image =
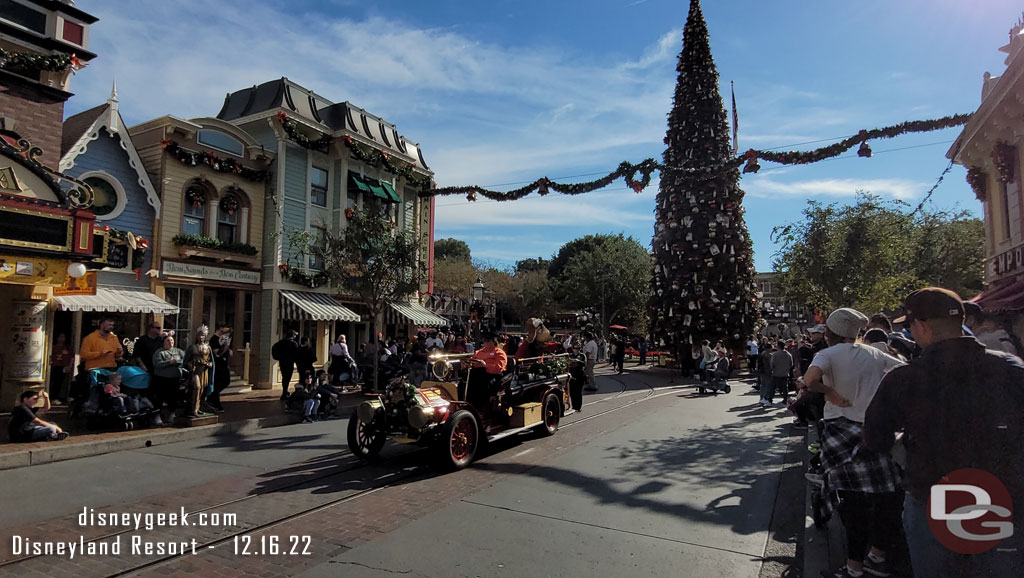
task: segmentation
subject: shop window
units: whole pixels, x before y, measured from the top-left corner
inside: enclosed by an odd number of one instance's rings
[[[235,243],[238,239],[238,216],[237,211],[230,212],[223,209],[223,202],[221,209],[218,213],[218,239],[223,243],[228,244]],[[233,197],[226,197],[225,200],[235,198]],[[235,203],[237,206],[237,199]]]
[[[117,180],[104,173],[89,172],[84,174],[82,180],[92,188],[94,197],[91,211],[96,215],[98,220],[108,220],[117,217],[124,209],[126,205],[126,198],[123,188]]]
[[[186,235],[192,235],[201,236],[205,234],[205,229],[207,197],[207,193],[205,189],[199,186],[191,186],[185,193],[182,229],[182,233]]]
[[[328,173],[326,170],[315,167],[311,167],[310,181],[311,185],[310,202],[314,205],[323,207],[327,207]]]
[[[167,287],[165,293],[165,301],[179,308],[179,313],[171,315],[164,315],[164,331],[175,330],[176,347],[185,349],[191,341],[191,326],[193,289],[184,287]]]

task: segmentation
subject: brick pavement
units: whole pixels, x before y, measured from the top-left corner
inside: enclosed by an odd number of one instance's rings
[[[502,464],[511,468],[472,467],[454,474],[440,475],[429,467],[429,452],[389,445],[384,460],[345,473],[331,474],[358,465],[347,452],[323,456],[261,475],[229,477],[198,486],[145,499],[130,505],[110,507],[109,511],[139,513],[173,512],[187,504],[189,512],[207,508],[238,515],[239,527],[191,528],[163,528],[141,533],[129,532],[122,539],[122,555],[70,559],[51,556],[40,557],[10,566],[0,566],[0,576],[107,576],[129,571],[139,565],[159,559],[157,555],[137,556],[124,553],[131,535],[139,535],[148,542],[197,539],[200,543],[227,538],[242,530],[253,529],[299,512],[328,505],[389,480],[381,476],[410,476],[400,482],[350,501],[344,501],[250,534],[253,546],[259,545],[261,537],[277,536],[282,546],[291,547],[289,536],[312,535],[311,556],[237,556],[231,541],[194,556],[190,555],[138,572],[138,576],[290,576],[323,562],[492,484],[502,477],[523,471],[533,466],[517,463],[510,452],[497,453],[487,458],[487,463]],[[111,532],[103,528],[79,527],[75,515],[4,529],[5,534],[41,539],[95,539]],[[591,421],[547,439],[528,442],[551,460],[589,440],[598,430],[614,428],[621,422]],[[0,564],[12,559],[9,541],[0,546]],[[644,411],[642,403],[623,411],[625,415]],[[344,435],[344,421],[339,421],[338,435]],[[233,500],[241,500],[221,507],[215,507]]]

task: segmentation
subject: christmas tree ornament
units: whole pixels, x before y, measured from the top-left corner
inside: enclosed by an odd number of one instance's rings
[[[866,141],[861,143],[860,147],[858,148],[857,155],[864,158],[870,158],[872,155],[872,151],[870,147]]]

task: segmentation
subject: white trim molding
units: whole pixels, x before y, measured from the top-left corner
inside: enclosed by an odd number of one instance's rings
[[[108,221],[120,216],[126,207],[127,203],[127,196],[123,186],[114,176],[102,170],[91,170],[75,178],[84,181],[89,178],[99,178],[109,183],[113,188],[117,196],[117,203],[114,208],[108,215],[96,215],[97,221]]]
[[[59,165],[59,171],[65,172],[74,166],[76,158],[87,151],[89,143],[98,138],[100,130],[106,128],[111,138],[115,136],[120,137],[120,146],[128,156],[129,165],[135,170],[138,178],[138,184],[145,190],[148,202],[154,209],[156,219],[160,218],[162,205],[159,197],[156,192],[120,115],[116,110],[116,100],[108,101],[107,107],[113,107],[114,111],[106,111],[98,116],[92,125],[67,152],[61,159]]]

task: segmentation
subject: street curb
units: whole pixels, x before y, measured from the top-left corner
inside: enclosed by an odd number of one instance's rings
[[[803,537],[803,574],[804,578],[820,576],[822,571],[833,570],[845,561],[845,548],[844,531],[838,516],[835,511],[824,530],[815,527],[812,514],[812,490],[808,482],[805,492],[805,525]],[[804,446],[805,464],[810,460],[810,453],[806,448],[811,443],[819,441],[816,429],[812,426],[808,428]]]
[[[301,416],[294,414],[283,414],[271,416],[182,429],[166,428],[147,430],[136,436],[121,437],[114,439],[68,444],[53,443],[42,447],[0,454],[0,470],[14,469],[122,451],[181,442],[215,436],[249,434],[261,429],[281,426],[301,422]]]

